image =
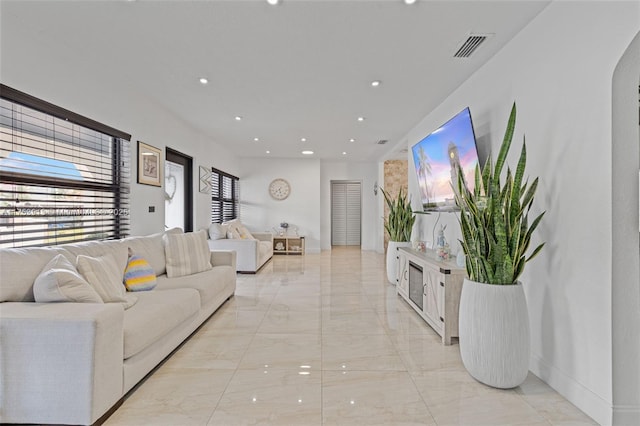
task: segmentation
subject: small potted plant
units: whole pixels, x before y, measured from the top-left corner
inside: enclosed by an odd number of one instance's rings
[[[522,284],[518,279],[524,270],[525,264],[539,253],[545,243],[537,246],[527,258],[532,235],[542,218],[545,212],[530,220],[529,215],[538,183],[538,177],[530,183],[524,177],[526,162],[526,148],[524,141],[515,172],[507,167],[505,181],[501,183],[502,173],[511,143],[515,126],[516,106],[514,102],[510,115],[504,138],[495,163],[488,159],[482,169],[476,167],[474,191],[468,190],[462,172],[458,173],[456,189],[456,203],[460,209],[461,243],[466,259],[466,269],[468,277],[464,280],[459,309],[459,342],[462,361],[469,373],[477,380],[493,387],[510,388],[520,385],[526,377],[529,369],[529,322],[526,302]]]
[[[397,271],[397,247],[411,247],[411,235],[413,226],[416,218],[415,213],[412,209],[410,201],[407,195],[401,188],[396,198],[392,199],[390,195],[384,189],[380,188],[383,194],[389,210],[388,216],[385,220],[384,226],[389,236],[389,242],[387,250],[386,264],[388,282],[396,285]]]

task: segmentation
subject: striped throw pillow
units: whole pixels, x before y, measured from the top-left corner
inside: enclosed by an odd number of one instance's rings
[[[212,269],[210,261],[211,255],[207,241],[207,234],[205,230],[201,231],[181,234],[164,234],[165,246],[167,277],[171,278],[193,274]]]
[[[124,283],[127,290],[132,292],[141,291],[146,291],[154,289],[157,284],[156,276],[154,271],[150,264],[141,256],[133,254],[129,258],[127,266],[124,273]]]
[[[77,269],[88,283],[94,288],[104,303],[113,303],[118,302],[123,304],[125,310],[136,304],[137,299],[134,297],[126,297],[126,290],[123,284],[123,272],[118,265],[113,253],[109,253],[95,258],[84,255],[78,255],[76,262]]]

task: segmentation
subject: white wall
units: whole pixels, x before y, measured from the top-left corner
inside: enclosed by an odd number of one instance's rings
[[[638,232],[634,232],[639,222],[639,204],[637,188],[628,184],[636,181],[640,167],[640,128],[638,122],[638,87],[640,83],[640,31],[615,69],[613,84],[613,208],[612,302],[613,310],[613,385],[614,423],[622,425],[640,424],[640,240]]]
[[[210,220],[210,196],[198,192],[198,165],[212,166],[236,174],[238,165],[236,156],[223,146],[205,137],[151,100],[139,95],[134,87],[130,87],[124,82],[118,82],[115,75],[113,81],[95,81],[90,67],[101,65],[88,60],[86,68],[70,68],[64,66],[64,57],[75,55],[62,45],[52,45],[35,55],[18,43],[3,43],[0,73],[4,84],[132,135],[131,150],[132,179],[130,199],[132,235],[142,235],[162,231],[164,227],[164,201],[163,188],[136,184],[137,158],[137,141],[139,140],[163,150],[168,146],[194,158],[193,184],[194,188],[194,229],[206,228]],[[36,36],[26,28],[20,36],[31,43],[48,44],[46,39],[31,40]],[[148,213],[148,206],[155,206],[155,213]]]
[[[300,234],[305,236],[305,247],[307,252],[320,252],[320,179],[321,173],[320,160],[314,159],[276,159],[242,158],[240,162],[240,175],[241,220],[251,231],[272,231],[272,227],[278,228],[281,222],[288,222],[291,227],[297,227]],[[291,192],[289,197],[282,201],[275,200],[269,195],[268,188],[271,181],[276,178],[284,178],[291,184]]]
[[[378,164],[374,162],[348,162],[340,161],[332,162],[322,161],[321,166],[321,185],[320,189],[321,199],[321,249],[326,250],[331,249],[331,180],[349,180],[360,181],[362,185],[361,246],[362,250],[382,250],[379,246],[380,224],[378,213],[378,201],[373,192],[374,185],[378,178]]]
[[[331,249],[331,223],[330,184],[331,180],[354,180],[362,182],[362,250],[379,250],[380,228],[378,217],[377,199],[373,194],[374,184],[378,178],[378,164],[362,162],[327,162],[314,159],[283,159],[245,158],[240,160],[241,219],[250,230],[261,231],[270,230],[285,221],[298,228],[301,235],[306,235],[306,252],[318,252],[322,249]],[[291,184],[292,190],[290,196],[282,201],[273,200],[268,193],[268,185],[274,178],[284,178]]]
[[[517,101],[518,117],[510,164],[514,164],[525,132],[528,151],[528,175],[541,178],[533,214],[548,210],[532,245],[546,240],[546,246],[541,255],[529,264],[523,276],[531,324],[531,370],[600,423],[611,424],[612,417],[612,210],[637,224],[637,211],[618,211],[624,206],[612,203],[612,74],[623,53],[640,28],[640,2],[552,2],[541,14],[481,69],[462,85],[406,136],[410,147],[466,106],[470,106],[482,159],[492,147],[496,151],[501,141],[512,102]],[[437,215],[422,217],[418,233],[430,240]],[[448,239],[455,239],[456,218],[451,214],[443,214],[440,221],[448,224]],[[637,176],[624,189],[626,196],[638,200]],[[409,184],[414,200],[419,198],[414,170],[409,166]],[[637,150],[633,160],[637,170]],[[637,97],[637,85],[632,89]]]

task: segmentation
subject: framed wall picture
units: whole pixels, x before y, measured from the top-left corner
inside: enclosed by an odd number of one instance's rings
[[[137,183],[161,187],[162,185],[162,180],[161,173],[162,167],[161,154],[161,150],[138,140],[138,176]]]
[[[199,166],[199,193],[211,193],[211,169],[203,166]]]

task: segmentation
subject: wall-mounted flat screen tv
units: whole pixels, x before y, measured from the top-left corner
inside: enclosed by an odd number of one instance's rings
[[[467,107],[448,121],[412,147],[413,159],[424,211],[456,211],[455,196],[454,190],[457,180],[455,163],[459,163],[464,173],[465,180],[469,190],[473,190],[475,181],[475,170],[478,160],[475,136],[469,108]]]

